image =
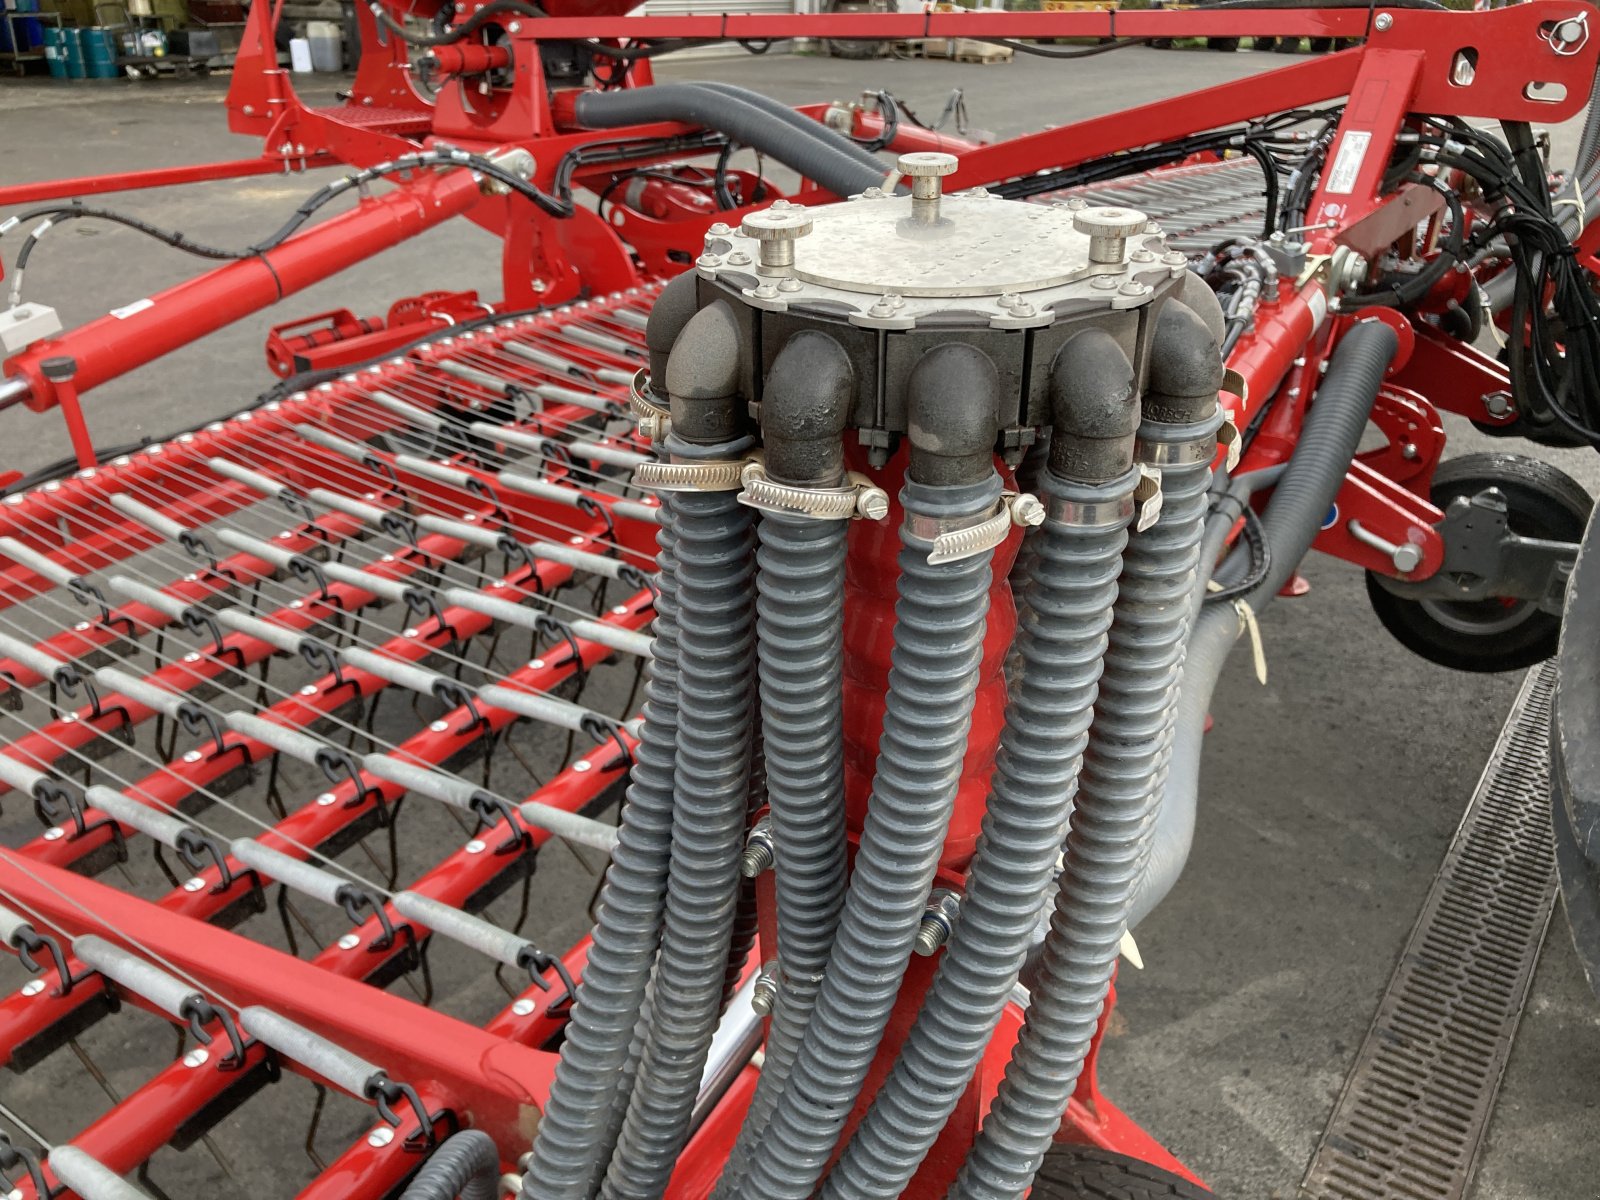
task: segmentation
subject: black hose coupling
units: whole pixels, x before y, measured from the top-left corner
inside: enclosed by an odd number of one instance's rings
[[[909,478],[917,483],[933,485],[961,485],[979,482],[991,472],[998,427],[999,376],[993,361],[980,350],[964,343],[947,342],[924,354],[913,368],[907,384],[910,452]]]
[[[665,372],[672,432],[683,441],[705,445],[734,441],[747,432],[748,418],[740,395],[739,382],[743,335],[738,321],[728,303],[720,299],[696,312],[684,325],[670,353]]]
[[[1131,469],[1141,411],[1133,367],[1118,340],[1103,329],[1092,328],[1079,333],[1064,344],[1053,359],[1049,380],[1049,395],[1053,426],[1047,463],[1050,473],[1063,480],[1097,483],[1119,478]]]

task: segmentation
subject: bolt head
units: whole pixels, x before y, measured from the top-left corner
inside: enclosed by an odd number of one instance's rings
[[[1381,32],[1389,30],[1393,25],[1393,16],[1389,13],[1378,13],[1374,21],[1374,28]]]
[[[194,1069],[204,1065],[208,1060],[209,1056],[207,1050],[199,1046],[187,1052],[183,1057],[182,1061],[187,1068]]]
[[[369,1145],[376,1148],[381,1148],[389,1145],[394,1139],[394,1130],[388,1126],[379,1126],[371,1131],[366,1140]]]
[[[196,893],[204,889],[205,885],[205,881],[198,877],[191,877],[184,882],[182,886],[184,891],[191,893]]]
[[[520,1017],[525,1017],[531,1015],[535,1010],[535,1005],[533,1001],[529,999],[524,998],[518,1000],[513,1004],[512,1009],[513,1014]]]
[[[1130,261],[1137,263],[1149,263],[1155,261],[1156,255],[1151,251],[1147,249],[1140,249],[1133,252],[1130,256]]]
[[[1119,287],[1118,280],[1113,277],[1105,275],[1095,276],[1091,281],[1091,287],[1096,290],[1115,290]]]
[[[346,951],[353,950],[361,944],[361,940],[359,936],[353,933],[348,933],[339,938],[337,944],[340,949]]]
[[[26,997],[33,997],[39,995],[44,992],[46,986],[43,980],[37,979],[33,979],[24,984],[20,990],[21,994]]]
[[[953,174],[958,168],[959,161],[955,155],[941,152],[922,151],[902,154],[897,161],[897,170],[902,176],[914,178],[919,177],[941,177]]]
[[[1027,493],[1023,493],[1014,497],[1010,503],[1010,511],[1015,524],[1026,527],[1038,526],[1044,521],[1046,514],[1045,507],[1037,497]]]
[[[1421,548],[1413,543],[1406,543],[1395,548],[1391,555],[1391,561],[1396,570],[1404,574],[1410,573],[1418,568],[1422,564],[1423,554]]]
[[[857,513],[865,519],[877,521],[885,518],[889,511],[889,497],[883,489],[875,487],[862,488],[858,494],[856,508]]]

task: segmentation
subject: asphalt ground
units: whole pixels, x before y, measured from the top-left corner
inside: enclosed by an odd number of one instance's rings
[[[1236,655],[1217,693],[1196,844],[1184,880],[1137,934],[1146,969],[1122,972],[1119,1007],[1101,1062],[1106,1091],[1228,1198],[1291,1198],[1398,953],[1502,722],[1520,677],[1465,675],[1430,666],[1393,643],[1369,611],[1359,571],[1316,557],[1304,566],[1310,594],[1272,605],[1262,617],[1269,681],[1257,684],[1245,655]],[[888,88],[930,119],[959,86],[973,125],[1005,136],[1119,109],[1284,64],[1276,55],[1130,50],[1069,63],[1030,58],[986,66],[920,60],[859,62],[782,55],[659,62],[660,77],[726,79],[790,101],[850,98],[865,88]],[[393,299],[427,289],[472,287],[498,294],[498,246],[486,233],[457,221],[95,391],[87,409],[100,445],[134,441],[229,413],[271,382],[260,354],[266,328],[291,316],[339,307],[380,315]],[[1585,987],[1557,911],[1472,1194],[1478,1200],[1540,1200],[1600,1196],[1600,1008]],[[0,182],[17,182],[250,155],[254,145],[225,133],[224,81],[75,84],[0,81]],[[28,273],[26,298],[54,304],[70,327],[195,274],[200,264],[132,235],[77,221],[43,244]],[[208,240],[243,245],[273,228],[316,183],[313,179],[265,177],[115,197],[116,206]],[[28,1113],[47,1138],[68,1138],[84,1121],[76,1063],[0,1078],[0,1099]],[[217,1131],[239,1180],[305,1175],[263,1146],[263,1131],[302,1118],[305,1095],[271,1102],[268,1119]],[[30,469],[67,453],[59,421],[16,410],[0,415],[4,465]],[[197,1152],[160,1163],[164,1183],[213,1181],[192,1195],[239,1196]],[[155,1027],[107,1039],[100,1053],[131,1075]],[[1557,463],[1600,491],[1594,455],[1515,447]],[[1504,447],[1452,419],[1450,455]],[[360,1113],[341,1113],[326,1144],[360,1129]],[[1571,158],[1576,129],[1554,129],[1557,162]],[[581,927],[581,911],[557,923],[550,936]],[[7,964],[0,964],[0,987],[21,981]]]

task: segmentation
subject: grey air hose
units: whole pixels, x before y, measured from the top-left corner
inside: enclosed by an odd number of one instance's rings
[[[953,342],[926,353],[913,369],[910,381],[911,468],[900,498],[905,511],[891,667],[875,775],[845,904],[818,998],[783,1095],[755,1152],[739,1194],[754,1200],[805,1200],[815,1190],[881,1041],[920,923],[959,785],[982,657],[993,551],[986,549],[951,562],[929,563],[937,527],[974,523],[996,512],[1001,483],[992,466],[998,380],[992,361],[970,346]],[[924,431],[939,430],[931,448],[923,443]]]
[[[1026,1017],[999,1089],[950,1194],[963,1200],[1012,1200],[1025,1194],[1057,1131],[1087,1055],[1117,960],[1128,907],[1140,874],[1174,714],[1174,702],[1192,615],[1191,600],[1221,415],[1216,399],[1223,369],[1217,344],[1205,322],[1190,308],[1173,300],[1158,315],[1139,433],[1139,460],[1162,471],[1162,509],[1156,524],[1128,539],[1103,672],[1074,802],[1059,889]]]
[[[1272,562],[1265,579],[1244,599],[1257,613],[1274,597],[1307,553],[1354,457],[1384,375],[1399,346],[1395,333],[1376,319],[1360,322],[1342,338],[1307,414],[1293,454],[1268,503],[1262,523]],[[1191,638],[1181,687],[1166,784],[1147,859],[1129,914],[1128,928],[1136,926],[1166,896],[1183,870],[1193,839],[1206,714],[1224,662],[1242,630],[1234,605],[1212,605],[1203,612]]]
[[[658,121],[674,121],[716,130],[787,165],[841,198],[884,183],[888,170],[863,163],[842,136],[812,121],[816,134],[801,130],[746,101],[692,84],[674,83],[604,92],[586,91],[577,98],[573,111],[579,124],[585,128],[604,129]]]
[[[662,505],[672,511],[677,596],[679,699],[669,873],[659,957],[651,983],[651,1022],[616,1149],[600,1193],[616,1200],[657,1200],[687,1140],[694,1101],[721,1010],[740,887],[739,861],[748,824],[753,712],[754,598],[754,511],[738,502],[736,490],[664,490]],[[667,388],[673,417],[665,448],[675,463],[724,462],[747,456],[754,439],[742,432],[743,406],[738,395],[739,332],[725,303],[702,309],[686,324],[669,359]]]
[[[617,1102],[619,1073],[624,1069],[657,949],[670,846],[678,701],[676,568],[672,517],[664,505],[658,539],[658,589],[652,656],[646,665],[644,720],[620,820],[618,839],[599,899],[591,946],[567,1028],[553,1084],[542,1115],[521,1194],[524,1200],[588,1200],[611,1149],[608,1116]]]
[[[896,1062],[823,1189],[824,1199],[900,1197],[967,1086],[1016,981],[1040,905],[1055,872],[1096,693],[1139,474],[1131,467],[1138,405],[1132,366],[1114,337],[1092,329],[1070,340],[1052,365],[1051,390],[1056,416],[1050,465],[1038,471],[1034,485],[1047,507],[1046,522],[1030,533],[1031,568],[1015,642],[1020,670],[1009,675],[1010,697],[982,828],[954,929],[926,998]]]
[[[467,1129],[454,1134],[434,1150],[400,1196],[400,1200],[498,1200],[500,1193],[499,1181],[500,1158],[494,1141],[481,1130]]]
[[[803,136],[815,138],[819,129],[826,134],[828,143],[848,152],[865,166],[886,175],[889,167],[871,151],[851,138],[801,113],[766,94],[728,83],[704,80],[692,85],[745,102],[768,113]]]
[[[770,511],[760,520],[757,559],[758,671],[774,855],[778,961],[781,980],[756,1091],[715,1195],[735,1192],[752,1148],[757,1145],[783,1092],[816,998],[844,901],[846,873],[844,794],[842,663],[844,564],[849,521]],[[829,335],[803,330],[786,343],[772,366],[762,405],[766,473],[778,484],[831,490],[845,482],[842,437],[855,380],[847,354]]]
[[[590,951],[567,1027],[554,1080],[540,1123],[521,1193],[525,1200],[589,1200],[610,1153],[619,1126],[610,1115],[627,1107],[629,1054],[658,945],[669,859],[678,714],[678,641],[675,535],[670,508],[663,507],[658,538],[658,589],[651,658],[647,661],[642,728],[620,817],[618,838],[599,898]],[[695,310],[681,303],[653,310],[648,335],[652,349],[670,346]],[[652,385],[659,403],[666,404],[663,368]],[[664,290],[683,296],[686,288],[676,280]]]

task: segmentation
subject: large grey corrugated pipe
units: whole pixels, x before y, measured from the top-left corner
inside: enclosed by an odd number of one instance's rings
[[[849,522],[772,511],[762,517],[757,558],[758,667],[774,854],[778,960],[781,984],[771,1020],[760,1079],[715,1195],[733,1195],[782,1095],[819,989],[844,900],[846,873],[842,697],[842,651],[844,564]],[[787,341],[774,363],[761,409],[766,473],[778,483],[807,488],[836,488],[845,481],[842,440],[855,381],[848,355],[829,335],[802,330]]]
[[[500,1159],[495,1143],[485,1132],[469,1129],[454,1134],[433,1151],[401,1195],[402,1200],[499,1200]]]
[[[727,83],[703,80],[692,85],[748,103],[770,114],[804,136],[815,137],[815,130],[824,130],[830,143],[849,153],[864,165],[886,175],[888,166],[872,152],[848,136],[833,129],[760,92]]]
[[[983,649],[992,549],[952,562],[929,564],[934,539],[918,530],[924,522],[969,522],[994,513],[1001,486],[992,464],[998,377],[992,362],[972,347],[953,342],[928,352],[913,369],[910,385],[911,468],[900,498],[905,511],[891,668],[875,776],[843,913],[816,1004],[782,1099],[753,1155],[739,1195],[755,1200],[804,1200],[813,1193],[878,1048],[914,943],[951,815],[965,752]],[[921,430],[940,430],[938,442],[924,454]]]
[[[629,1052],[658,945],[669,857],[678,712],[677,623],[675,536],[670,510],[664,507],[658,537],[658,589],[651,658],[647,661],[643,726],[620,819],[618,839],[600,896],[591,948],[565,1035],[554,1083],[542,1114],[522,1192],[524,1200],[589,1200],[608,1159],[620,1124],[611,1115],[625,1109],[629,1095]],[[676,280],[664,290],[680,300],[652,311],[647,335],[653,353],[672,345],[695,310],[682,299],[693,294],[692,278],[687,287]],[[666,403],[664,368],[653,385],[660,403]]]
[[[1051,365],[1051,395],[1055,418],[1050,465],[1036,474],[1035,488],[1047,507],[1047,520],[1029,536],[1032,564],[1015,642],[1019,670],[1009,674],[1010,696],[981,833],[952,935],[920,1011],[895,1063],[822,1190],[825,1200],[900,1197],[965,1090],[1015,984],[1040,903],[1055,871],[1096,694],[1138,476],[1131,464],[1139,409],[1132,368],[1115,337],[1094,329],[1070,340]]]
[[[1150,816],[1160,791],[1160,766],[1171,728],[1177,684],[1192,615],[1191,600],[1221,413],[1216,400],[1224,369],[1215,339],[1204,321],[1190,308],[1173,300],[1158,315],[1139,433],[1139,458],[1162,471],[1162,511],[1155,525],[1128,540],[1092,725],[1075,796],[1059,891],[1027,1015],[1000,1088],[950,1194],[963,1200],[1012,1200],[1026,1192],[1059,1127],[1089,1049],[1116,962],[1128,907],[1145,857]]]
[[[1270,602],[1307,553],[1354,457],[1384,374],[1399,345],[1392,329],[1373,319],[1356,325],[1337,346],[1327,373],[1306,416],[1299,441],[1263,515],[1263,529],[1272,555],[1268,575],[1245,599],[1257,613]],[[1181,688],[1168,777],[1147,861],[1127,921],[1131,929],[1166,896],[1182,871],[1193,839],[1205,721],[1221,669],[1241,630],[1233,605],[1207,607],[1194,629]]]
[[[576,99],[574,112],[579,124],[587,128],[604,129],[656,121],[674,121],[716,130],[787,165],[841,198],[883,184],[888,170],[863,164],[852,151],[860,148],[839,144],[849,140],[813,121],[817,134],[800,130],[749,102],[691,84],[658,84],[651,87],[602,92],[585,92]]]
[[[720,1011],[740,886],[739,861],[747,828],[753,704],[754,612],[754,512],[738,502],[736,489],[664,491],[662,504],[672,511],[677,594],[679,704],[669,874],[659,956],[651,984],[651,1017],[637,1080],[601,1195],[618,1200],[658,1200],[687,1139],[694,1102]],[[725,302],[702,308],[686,325],[669,359],[667,384],[672,420],[665,447],[675,463],[740,460],[752,449],[738,392],[740,330]]]

